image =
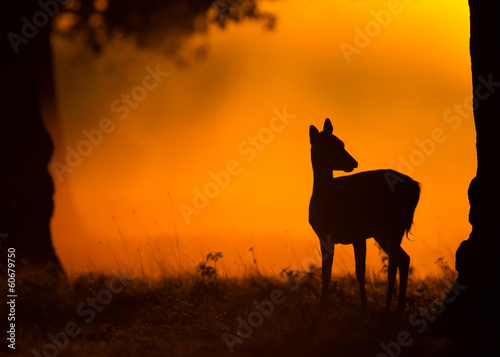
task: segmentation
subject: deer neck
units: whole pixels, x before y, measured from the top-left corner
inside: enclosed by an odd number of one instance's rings
[[[321,193],[326,191],[332,182],[333,178],[332,170],[329,169],[313,163],[313,193],[321,194]]]

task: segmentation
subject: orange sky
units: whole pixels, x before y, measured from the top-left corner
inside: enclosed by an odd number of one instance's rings
[[[139,271],[141,262],[147,274],[193,268],[209,251],[221,251],[224,255],[219,267],[229,275],[253,268],[251,246],[261,272],[277,273],[287,266],[301,265],[320,245],[308,223],[308,205],[312,187],[308,126],[321,126],[326,116],[332,119],[335,133],[360,164],[356,172],[387,167],[407,173],[422,184],[422,196],[416,212],[412,241],[404,240],[403,247],[410,255],[417,274],[436,274],[435,260],[442,256],[453,266],[456,247],[469,234],[467,188],[475,172],[475,137],[470,102],[470,61],[468,51],[468,9],[466,1],[401,1],[397,7],[390,1],[293,1],[265,2],[263,7],[278,16],[277,29],[267,33],[260,24],[248,22],[222,30],[211,26],[207,35],[198,35],[185,44],[186,57],[199,45],[207,46],[207,56],[182,68],[157,52],[139,51],[124,43],[113,44],[100,58],[76,54],[78,46],[55,39],[56,77],[62,133],[54,160],[64,165],[69,148],[83,152],[81,160],[73,158],[71,172],[56,172],[56,212],[53,220],[54,244],[63,263],[68,271],[107,270],[118,265]],[[337,248],[333,273],[353,271],[355,265],[351,246]],[[381,265],[377,247],[368,243],[368,269],[377,273]],[[206,203],[197,198],[196,190],[210,192]],[[272,119],[286,108],[288,122]],[[89,148],[83,141],[89,141],[83,130],[95,141]],[[161,73],[157,82],[150,72],[158,69]],[[104,127],[103,137],[94,133]]]

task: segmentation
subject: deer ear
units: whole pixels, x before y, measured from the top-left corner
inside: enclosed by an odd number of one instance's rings
[[[319,133],[318,129],[313,125],[311,125],[309,129],[310,141],[312,145],[313,143],[313,142]]]
[[[324,125],[323,131],[329,134],[332,134],[333,130],[333,127],[331,122],[329,118],[326,118]]]

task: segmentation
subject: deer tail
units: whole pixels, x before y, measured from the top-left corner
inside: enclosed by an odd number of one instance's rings
[[[401,198],[402,200],[400,208],[403,215],[404,233],[409,240],[408,235],[410,233],[413,223],[413,219],[415,210],[419,200],[421,188],[419,183],[411,179],[404,183],[406,183],[401,193]]]

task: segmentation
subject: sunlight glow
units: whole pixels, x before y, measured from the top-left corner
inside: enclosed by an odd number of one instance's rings
[[[138,50],[127,44],[114,43],[99,57],[81,54],[82,62],[74,60],[79,45],[53,38],[62,136],[55,139],[57,148],[53,161],[65,163],[71,150],[88,152],[56,182],[56,209],[53,225],[55,246],[65,267],[70,270],[109,270],[117,265],[129,266],[138,272],[143,265],[152,275],[195,268],[208,252],[223,252],[220,268],[227,274],[241,274],[257,268],[263,273],[277,274],[285,267],[302,264],[306,258],[316,256],[319,243],[308,223],[308,205],[313,186],[308,126],[321,126],[326,116],[332,119],[335,133],[360,164],[356,172],[388,167],[407,173],[422,184],[422,196],[416,212],[412,239],[403,243],[417,274],[432,274],[439,256],[454,266],[454,251],[469,234],[467,188],[475,172],[475,133],[469,103],[471,89],[467,1],[402,0],[395,5],[393,1],[293,1],[265,2],[264,9],[278,15],[277,29],[268,33],[252,21],[222,29],[212,26],[206,35],[197,35],[184,45],[187,58],[197,42],[207,44],[207,56],[182,67],[159,53]],[[335,251],[334,274],[354,271],[353,249],[348,246]],[[107,118],[114,127],[86,151],[82,142]],[[382,264],[377,248],[369,242],[367,268],[378,274]],[[147,67],[167,73],[154,89],[141,90],[155,81]],[[129,95],[129,112],[123,119],[114,102]],[[188,219],[181,207],[192,209]],[[278,119],[286,111],[286,121]]]

